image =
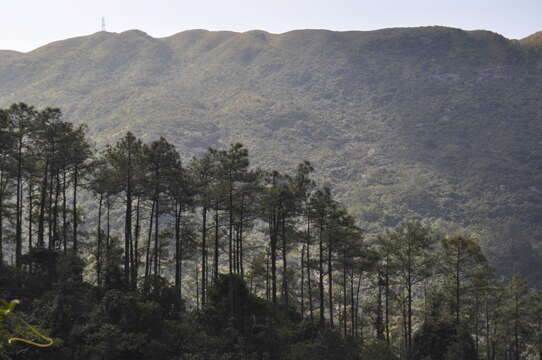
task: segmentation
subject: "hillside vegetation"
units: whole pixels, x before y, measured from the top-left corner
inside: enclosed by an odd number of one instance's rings
[[[224,147],[239,141],[254,150],[253,164],[269,168],[291,169],[305,158],[313,162],[321,182],[331,184],[339,200],[344,201],[368,231],[394,226],[407,219],[426,218],[452,228],[458,224],[476,232],[503,274],[518,271],[528,274],[537,260],[535,249],[542,238],[542,182],[542,56],[540,32],[518,42],[487,31],[467,31],[441,27],[429,27],[358,32],[336,32],[321,30],[300,30],[277,35],[257,30],[243,33],[191,30],[158,40],[136,29],[119,34],[103,32],[53,43],[28,53],[0,51],[0,108],[21,100],[38,106],[61,106],[66,120],[89,125],[89,133],[99,146],[116,141],[129,130],[147,142],[166,135],[185,158],[210,147]]]

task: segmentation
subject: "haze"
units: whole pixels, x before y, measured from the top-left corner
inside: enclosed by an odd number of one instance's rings
[[[232,1],[216,0],[185,1],[163,0],[119,0],[115,1],[99,0],[90,1],[56,0],[12,1],[1,4],[3,15],[0,27],[0,49],[29,51],[53,41],[93,33],[100,30],[102,16],[106,19],[106,31],[119,32],[131,29],[140,29],[155,37],[165,37],[184,30],[199,28],[218,30],[244,31],[259,29],[275,33],[280,33],[295,29],[312,28],[323,28],[333,30],[372,30],[381,28],[438,25],[456,27],[468,30],[480,29],[491,30],[513,39],[522,38],[542,29],[542,2],[538,0],[518,0],[513,2],[505,0],[461,0],[447,1],[421,0],[402,1],[392,0],[371,1],[349,0],[298,0],[294,1],[278,0],[272,1],[236,0]]]

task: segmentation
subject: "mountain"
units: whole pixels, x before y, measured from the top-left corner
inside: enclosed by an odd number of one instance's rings
[[[505,272],[521,271],[521,267],[537,261],[535,254],[542,238],[542,32],[520,40],[510,40],[489,31],[470,31],[441,27],[383,29],[369,32],[337,32],[321,30],[299,30],[276,35],[257,30],[243,33],[194,30],[156,39],[136,29],[118,34],[106,32],[55,42],[28,53],[0,51],[0,107],[22,101],[38,106],[59,106],[68,120],[87,125],[98,146],[114,141],[129,129],[147,141],[163,135],[176,144],[186,159],[210,146],[221,147],[238,140],[252,151],[254,164],[290,170],[304,158],[313,162],[323,183],[332,184],[339,199],[346,203],[369,231],[415,218],[426,218],[451,229],[458,224],[469,229],[495,254]],[[520,264],[513,260],[520,254],[528,254]]]

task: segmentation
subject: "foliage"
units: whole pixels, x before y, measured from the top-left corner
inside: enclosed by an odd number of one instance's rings
[[[482,235],[489,246],[499,233],[494,226],[512,219],[532,234],[528,245],[532,248],[541,238],[541,130],[537,117],[542,108],[537,96],[541,90],[540,33],[517,42],[488,31],[467,31],[443,27],[388,29],[366,32],[294,31],[279,35],[258,31],[241,33],[194,30],[158,39],[136,30],[119,33],[99,33],[49,44],[27,54],[11,52],[0,57],[0,107],[22,99],[40,106],[62,106],[69,121],[88,124],[90,137],[101,147],[122,138],[127,130],[148,142],[164,136],[177,147],[184,161],[208,148],[240,142],[255,150],[251,162],[268,170],[286,171],[306,159],[317,165],[314,177],[323,183],[333,183],[337,198],[364,221],[363,227],[373,232],[421,217],[456,222]],[[541,275],[531,269],[520,272],[534,282]],[[529,254],[528,246],[520,252],[525,256]],[[498,251],[496,261],[507,253]]]
[[[436,321],[430,321],[423,324],[414,337],[413,359],[449,360],[453,359],[474,360],[478,359],[473,339],[467,331],[458,327],[452,323],[438,320]]]
[[[0,296],[23,299],[21,314],[46,332],[27,327],[34,334],[55,344],[41,352],[15,344],[0,351],[3,357],[60,358],[155,359],[199,358],[298,359],[308,357],[319,359],[356,359],[363,355],[384,358],[521,358],[541,347],[539,296],[517,273],[524,245],[511,261],[508,280],[492,270],[478,241],[481,237],[449,222],[439,229],[429,221],[407,221],[375,237],[366,234],[329,186],[322,186],[312,177],[313,165],[304,160],[291,173],[251,167],[248,150],[238,142],[225,149],[210,148],[184,166],[177,148],[162,137],[147,144],[130,132],[102,152],[92,152],[83,127],[62,121],[60,110],[49,108],[39,111],[21,102],[1,111],[2,136],[18,140],[7,142],[2,154],[5,166],[0,169],[4,188],[0,205],[0,240],[0,282]],[[505,223],[495,251],[507,250],[509,233],[519,233],[517,225]],[[421,186],[407,201],[428,202]],[[0,313],[6,320],[14,304],[6,304]]]

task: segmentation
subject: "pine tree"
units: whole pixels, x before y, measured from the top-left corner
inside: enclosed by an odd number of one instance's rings
[[[446,274],[453,290],[453,306],[455,314],[455,320],[458,326],[461,321],[461,298],[465,296],[467,291],[471,287],[469,283],[473,278],[476,269],[485,265],[486,260],[482,253],[480,246],[471,239],[461,236],[444,237],[441,242],[442,248],[442,257],[441,261],[443,274]]]
[[[143,153],[143,143],[138,139],[129,131],[122,139],[117,142],[115,146],[107,146],[105,157],[114,171],[114,176],[112,180],[117,182],[120,190],[124,192],[125,198],[124,233],[124,280],[127,285],[131,284],[134,285],[136,280],[132,278],[133,274],[130,269],[130,265],[134,263],[132,259],[135,255],[129,250],[133,248],[132,217],[133,197],[139,176],[142,172],[141,168]],[[74,174],[77,174],[75,167]]]

